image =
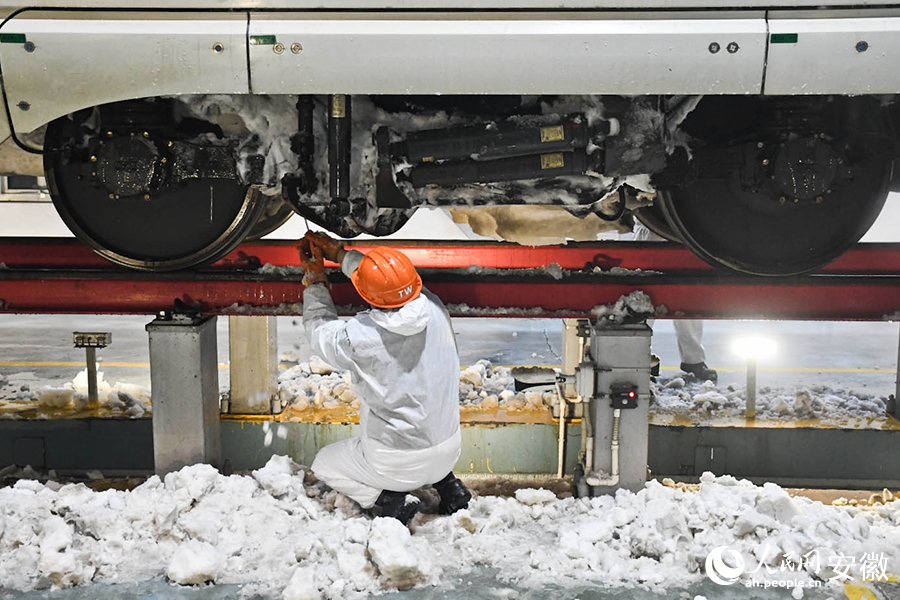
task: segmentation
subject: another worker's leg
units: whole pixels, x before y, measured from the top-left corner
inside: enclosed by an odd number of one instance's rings
[[[650,369],[650,373],[652,377],[658,377],[660,373],[661,363],[660,357],[656,353],[651,352]],[[647,319],[646,323],[652,330],[655,323],[655,319]]]
[[[691,364],[700,363],[705,362],[705,351],[702,344],[703,328],[703,320],[695,320],[675,319],[674,322],[679,353],[681,358],[681,362]]]
[[[676,319],[674,324],[679,352],[681,359],[681,370],[694,375],[700,379],[717,381],[717,373],[705,364],[705,350],[702,344],[703,320],[690,320]]]
[[[331,444],[320,450],[316,456],[311,468],[315,476],[333,489],[342,493],[356,501],[363,509],[372,507],[383,489],[383,478],[377,475],[365,459],[360,443],[360,438],[352,438]]]

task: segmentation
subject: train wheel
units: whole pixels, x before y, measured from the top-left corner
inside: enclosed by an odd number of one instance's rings
[[[865,98],[777,99],[763,102],[753,99],[707,98],[687,121],[688,132],[700,141],[692,144],[690,162],[680,150],[670,160],[668,177],[663,177],[658,203],[672,231],[696,254],[713,265],[745,273],[770,276],[789,276],[816,270],[841,255],[865,234],[877,217],[888,195],[893,165],[884,146],[882,115],[877,103]]]
[[[712,265],[755,275],[782,276],[801,274],[821,268],[845,252],[865,234],[877,217],[887,197],[891,171],[890,162],[873,159],[855,166],[856,175],[852,182],[804,199],[746,189],[737,178],[696,180],[682,187],[660,192],[661,206],[672,229],[693,252]]]
[[[294,213],[294,211],[290,204],[280,198],[271,198],[264,212],[257,222],[246,236],[245,241],[257,240],[275,231],[287,222]]]
[[[77,238],[111,262],[134,269],[149,271],[167,271],[198,267],[215,261],[236,247],[259,221],[266,207],[265,198],[253,188],[224,175],[186,177],[168,185],[159,185],[160,165],[166,163],[166,144],[145,135],[109,132],[108,138],[86,142],[82,123],[72,117],[64,117],[49,124],[45,140],[44,168],[52,200],[62,219]]]

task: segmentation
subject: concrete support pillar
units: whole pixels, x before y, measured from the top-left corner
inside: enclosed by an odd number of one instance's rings
[[[563,319],[562,369],[563,373],[569,374],[573,374],[576,367],[581,363],[581,340],[577,335],[579,319]],[[566,384],[566,398],[574,398],[577,394],[573,384]]]
[[[273,412],[272,399],[277,395],[278,389],[277,321],[275,316],[229,316],[230,392],[230,401],[229,412],[236,414],[269,414]]]
[[[220,468],[221,459],[216,324],[216,317],[193,317],[177,315],[170,317],[161,317],[148,324],[153,410],[153,439],[155,472],[161,475],[195,463],[207,463]]]

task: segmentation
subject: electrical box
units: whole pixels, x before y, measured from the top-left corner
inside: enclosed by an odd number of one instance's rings
[[[611,386],[610,393],[611,407],[615,409],[637,409],[639,396],[637,386],[629,383],[618,383]]]

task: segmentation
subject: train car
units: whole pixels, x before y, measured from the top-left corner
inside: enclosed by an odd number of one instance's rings
[[[158,271],[197,267],[220,258],[244,239],[269,233],[295,212],[343,237],[394,233],[418,207],[507,207],[511,214],[541,205],[622,228],[635,217],[665,237],[681,242],[713,265],[750,274],[792,275],[814,270],[839,256],[868,230],[896,182],[892,170],[898,151],[896,94],[900,91],[900,4],[867,0],[731,0],[351,0],[89,0],[85,2],[0,0],[0,64],[4,118],[0,119],[0,172],[45,174],[56,209],[75,235],[104,257],[126,267]]]

